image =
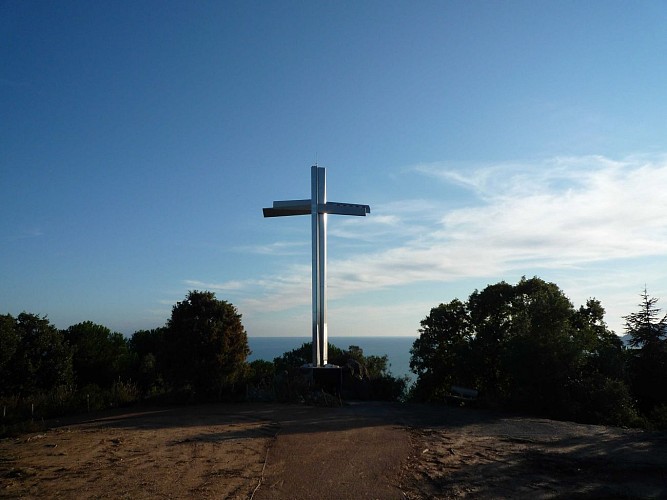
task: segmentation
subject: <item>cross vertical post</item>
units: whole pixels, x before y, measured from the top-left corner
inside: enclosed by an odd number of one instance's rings
[[[326,185],[326,172],[324,167],[311,166],[311,198],[307,200],[274,201],[272,208],[263,208],[264,217],[274,217],[311,214],[312,248],[312,366],[317,368],[327,365],[328,361],[327,306],[327,215],[331,214],[364,216],[370,212],[370,207],[366,205],[343,203],[327,202]]]
[[[326,246],[326,232],[327,214],[319,212],[318,206],[326,204],[326,173],[324,168],[313,166],[311,170],[311,203],[312,239],[312,348],[314,366],[325,366],[328,361],[327,316],[327,302],[326,291],[327,287]]]

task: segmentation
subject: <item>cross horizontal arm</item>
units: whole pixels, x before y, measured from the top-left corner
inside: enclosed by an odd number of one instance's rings
[[[311,210],[310,205],[307,209],[297,208],[263,208],[263,214],[265,218],[270,217],[290,216],[301,215],[306,215],[311,214]]]
[[[370,213],[370,205],[366,205],[332,202],[327,202],[327,203],[318,205],[318,212],[323,213],[345,215],[349,215],[364,216],[368,213]]]
[[[311,200],[296,200],[274,201],[272,208],[263,208],[264,217],[273,217],[303,215],[307,215],[312,213],[312,207]],[[364,216],[370,212],[370,206],[366,205],[334,202],[329,202],[317,205],[317,213],[328,214],[347,215]]]
[[[272,208],[264,208],[263,213],[264,217],[274,217],[285,216],[304,215],[311,214],[312,211],[311,206],[311,202],[310,198],[305,200],[296,200],[274,201]]]

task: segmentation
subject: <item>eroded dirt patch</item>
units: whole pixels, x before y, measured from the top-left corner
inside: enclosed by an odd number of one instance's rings
[[[248,498],[259,481],[269,441],[275,433],[275,423],[254,418],[248,413],[236,414],[220,407],[210,407],[121,414],[113,417],[54,429],[44,432],[0,441],[0,497],[64,498]]]
[[[539,419],[490,417],[482,422],[462,423],[458,414],[449,425],[415,427],[411,429],[412,456],[405,468],[404,485],[407,499],[496,498],[525,498],[536,499],[565,498],[667,498],[667,438],[664,434]]]

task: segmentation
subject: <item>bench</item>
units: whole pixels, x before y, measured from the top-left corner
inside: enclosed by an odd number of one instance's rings
[[[454,385],[450,388],[450,393],[446,397],[447,402],[454,401],[461,403],[471,402],[475,402],[477,399],[479,394],[477,390]]]

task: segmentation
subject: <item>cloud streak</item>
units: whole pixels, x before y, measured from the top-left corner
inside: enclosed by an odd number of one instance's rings
[[[408,227],[413,238],[402,245],[332,264],[332,283],[341,277],[348,288],[403,285],[420,281],[444,281],[473,276],[496,276],[518,270],[529,274],[539,269],[574,268],[595,262],[663,255],[667,254],[667,221],[659,215],[667,212],[667,198],[661,192],[667,181],[667,162],[636,159],[614,162],[601,156],[552,160],[534,165],[510,165],[483,167],[465,173],[449,170],[444,166],[416,167],[415,172],[439,179],[445,188],[451,181],[472,191],[479,203],[471,207],[449,210],[443,208],[436,223],[403,214],[393,214],[396,227]]]
[[[582,269],[588,265],[667,254],[667,201],[663,188],[667,185],[667,158],[631,157],[617,161],[599,156],[556,158],[535,163],[510,163],[453,169],[446,164],[417,165],[409,170],[410,174],[441,185],[443,196],[437,199],[397,201],[378,206],[364,223],[336,222],[329,242],[338,245],[342,239],[366,243],[360,251],[344,253],[350,257],[329,259],[329,291],[332,301],[356,293],[426,282],[449,282],[474,277],[494,278],[518,274],[535,275],[544,270]],[[302,266],[291,266],[279,275],[254,280],[225,283],[208,288],[253,294],[243,296],[245,310],[282,310],[310,303],[310,272],[309,261]],[[450,189],[467,189],[471,201],[463,208],[450,208],[443,201]]]
[[[235,249],[240,252],[247,252],[262,255],[285,256],[300,255],[310,250],[309,246],[304,242],[288,242],[282,241],[280,242],[275,242],[264,245],[244,246],[236,247]]]

